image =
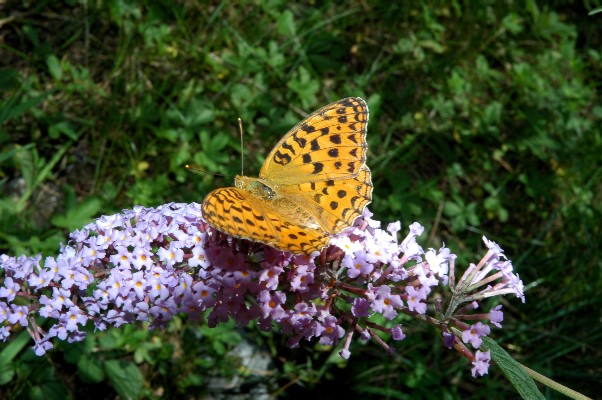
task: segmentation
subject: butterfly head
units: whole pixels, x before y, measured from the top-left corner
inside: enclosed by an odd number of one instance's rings
[[[235,178],[235,186],[238,188],[250,191],[254,195],[259,197],[263,199],[269,200],[273,199],[276,195],[275,191],[267,184],[261,179],[237,175]]]

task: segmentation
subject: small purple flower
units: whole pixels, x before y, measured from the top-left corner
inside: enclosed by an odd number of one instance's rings
[[[371,274],[375,266],[367,260],[365,253],[357,253],[356,257],[348,256],[343,257],[343,265],[347,267],[347,275],[351,278],[355,278],[360,275],[366,275]]]
[[[309,291],[308,286],[314,283],[313,269],[316,268],[309,265],[297,265],[293,272],[293,276],[290,282],[291,290],[301,293]]]
[[[420,267],[421,268],[415,268],[413,271],[417,273],[419,282],[424,288],[428,289],[428,288],[437,286],[439,284],[439,280],[429,271],[424,268]]]
[[[149,308],[149,313],[153,318],[158,319],[162,321],[170,320],[173,316],[177,314],[178,310],[178,307],[174,300],[170,298],[164,300],[160,300],[153,306]]]
[[[426,252],[424,257],[426,261],[429,265],[430,269],[433,273],[441,278],[447,276],[448,272],[448,268],[447,259],[449,255],[449,250],[445,248],[442,248],[438,255],[433,248]]]
[[[152,268],[153,262],[153,257],[150,251],[144,247],[140,246],[134,248],[131,254],[131,263],[137,270],[148,269]]]
[[[71,292],[62,288],[53,287],[52,297],[50,300],[50,305],[52,309],[58,311],[58,312],[62,311],[63,307],[69,308],[74,305],[70,298]]]
[[[174,246],[172,241],[169,249],[165,248],[160,248],[157,253],[160,261],[164,262],[167,267],[171,267],[177,263],[182,262],[183,258],[183,250]]]
[[[189,275],[184,273],[179,276],[177,283],[178,284],[174,287],[172,295],[176,298],[183,296],[183,295],[191,290],[192,280],[193,282],[192,276]]]
[[[384,285],[374,288],[375,298],[373,303],[371,307],[374,312],[380,313],[386,318],[391,320],[397,316],[397,311],[394,309],[397,307],[402,307],[403,303],[400,296],[391,294],[391,287]]]
[[[339,353],[339,354],[342,358],[346,360],[350,358],[351,352],[347,349],[342,349]]]
[[[410,231],[413,236],[421,236],[424,231],[424,227],[418,223],[416,221],[409,226]]]
[[[126,314],[123,312],[116,310],[112,309],[114,310],[109,310],[106,315],[105,319],[108,323],[112,324],[116,327],[118,327],[129,322],[129,318],[126,318]]]
[[[12,302],[15,298],[16,294],[20,289],[20,285],[14,281],[11,277],[7,277],[4,281],[4,285],[0,289],[0,298],[6,298],[8,302]],[[31,274],[34,275],[36,274]]]
[[[66,340],[68,333],[65,324],[61,323],[53,325],[49,330],[48,333],[49,337],[57,337],[61,340]]]
[[[503,320],[503,312],[501,311],[502,305],[499,305],[490,310],[489,317],[489,319],[492,324],[498,328],[502,328],[501,323]]]
[[[203,269],[208,268],[211,264],[209,260],[207,252],[205,248],[201,245],[196,245],[192,250],[192,256],[188,262],[189,266],[194,267],[200,266]]]
[[[335,246],[342,250],[346,256],[353,256],[354,253],[361,250],[362,246],[359,242],[353,241],[347,236],[343,236],[339,235],[331,239],[330,244]]]
[[[404,253],[402,259],[421,261],[421,256],[425,253],[421,246],[417,243],[416,239],[416,235],[410,233],[402,242],[399,246],[399,249]]]
[[[496,255],[501,256],[503,255],[503,250],[494,242],[489,240],[484,236],[483,235],[482,239],[485,245],[490,251]]]
[[[352,314],[357,317],[368,317],[371,315],[370,306],[371,306],[370,302],[366,299],[358,297],[354,300],[352,308]]]
[[[383,276],[388,279],[392,282],[398,282],[407,279],[408,275],[408,271],[404,268],[402,263],[400,259],[396,256],[392,257],[386,270]]]
[[[284,268],[276,266],[264,269],[260,272],[259,277],[259,282],[265,282],[265,288],[269,290],[273,290],[277,288],[279,281],[279,275],[284,272]]]
[[[149,282],[150,284],[150,290],[147,292],[151,299],[165,300],[170,294],[169,288],[165,285],[159,280],[154,279]]]
[[[397,222],[390,223],[388,224],[386,229],[392,236],[396,237],[397,233],[401,230],[401,225],[400,221],[395,221]]]
[[[87,270],[79,266],[74,269],[74,276],[73,274],[74,285],[78,287],[78,289],[82,290],[86,290],[86,289],[93,281],[93,277],[91,273]]]
[[[24,327],[28,326],[27,318],[28,314],[28,310],[26,306],[22,306],[11,304],[10,307],[10,312],[8,316],[8,320],[11,324],[15,325],[17,323]]]
[[[114,248],[117,252],[109,257],[109,261],[115,266],[124,269],[128,269],[131,267],[132,255],[126,246],[115,246]]]
[[[448,332],[444,332],[442,333],[443,341],[443,345],[449,349],[451,349],[455,343],[456,337],[453,333]]]
[[[37,274],[32,273],[28,280],[28,285],[32,288],[38,289],[46,287],[50,284],[55,275],[52,271],[47,269],[43,269]],[[2,297],[2,289],[0,289],[0,297]]]
[[[96,226],[97,226],[99,230],[103,230],[113,228],[119,227],[123,226],[123,221],[122,217],[118,214],[114,214],[116,215],[106,216],[102,216],[98,219],[96,221]]]
[[[10,309],[7,303],[0,301],[0,323],[1,323],[7,320],[10,313]]]
[[[488,369],[490,364],[490,351],[483,352],[478,350],[475,355],[475,359],[473,362],[473,367],[471,371],[473,377],[476,377],[477,375],[482,376],[488,373]]]
[[[81,262],[84,267],[87,267],[94,263],[96,260],[104,258],[107,253],[101,249],[97,248],[95,240],[94,242],[89,242],[82,247],[80,254],[81,258]]]
[[[229,248],[223,250],[216,261],[217,266],[226,270],[232,271],[241,270],[245,269],[247,267],[244,256],[240,253],[235,253]]]
[[[317,325],[316,332],[316,336],[320,337],[319,343],[323,345],[331,345],[336,344],[341,337],[343,337],[345,332],[343,328],[338,325],[337,320],[334,316],[330,315],[325,318],[323,323]]]
[[[366,241],[366,260],[371,263],[374,264],[378,262],[387,263],[390,259],[392,255],[397,253],[397,244],[387,232],[380,230],[375,232],[373,237]]]
[[[260,306],[263,318],[269,318],[276,320],[283,318],[286,314],[282,306],[286,300],[286,296],[281,292],[272,292],[265,290],[259,293],[258,299]]]
[[[58,275],[62,276],[61,285],[63,289],[69,290],[74,284],[75,273],[71,267],[71,265],[63,260],[57,260],[58,268]]]
[[[0,341],[4,342],[10,335],[10,326],[0,326]]]
[[[142,300],[145,296],[147,292],[147,284],[145,275],[145,271],[139,271],[134,273],[128,281],[127,279],[126,285],[133,290],[139,300]]]
[[[290,312],[289,317],[289,322],[295,330],[295,331],[300,332],[306,331],[309,328],[314,316],[318,313],[314,304],[299,303],[295,305],[294,310]]]
[[[406,336],[403,332],[401,326],[402,325],[398,325],[391,329],[391,334],[393,339],[396,340],[403,340]]]
[[[486,336],[490,333],[490,327],[480,322],[478,322],[472,326],[468,329],[462,332],[462,341],[465,343],[470,343],[473,348],[477,349],[481,346],[482,342],[481,337]]]
[[[54,347],[52,343],[47,339],[43,340],[35,343],[33,347],[34,352],[37,356],[41,356],[45,354],[46,352]]]
[[[193,285],[193,289],[197,295],[196,298],[198,298],[199,305],[202,311],[203,310],[214,306],[216,302],[214,295],[216,289],[206,284],[202,280]]]
[[[427,290],[423,287],[416,288],[412,286],[407,286],[406,291],[408,295],[407,302],[409,310],[418,312],[420,314],[425,314],[427,308],[426,303],[422,302],[426,299],[427,294]]]
[[[68,311],[61,319],[65,325],[65,329],[70,332],[78,331],[78,325],[85,325],[87,321],[87,317],[83,313],[80,308],[76,306],[71,306]]]

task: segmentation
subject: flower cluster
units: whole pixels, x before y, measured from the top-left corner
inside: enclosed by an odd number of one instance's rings
[[[54,338],[75,342],[85,338],[84,326],[91,323],[99,331],[137,321],[149,321],[152,328],[159,328],[180,312],[196,320],[205,318],[211,327],[232,319],[242,326],[254,320],[261,329],[272,330],[275,324],[288,339],[288,346],[295,347],[303,340],[317,340],[324,345],[334,345],[342,341],[340,355],[348,359],[353,336],[375,341],[389,353],[393,350],[382,336],[400,341],[405,337],[401,325],[395,322],[400,313],[439,327],[447,347],[454,347],[473,362],[473,376],[487,373],[490,353],[480,350],[482,338],[490,333],[488,322],[498,327],[503,318],[500,305],[486,313],[474,313],[481,299],[511,293],[524,300],[522,283],[497,245],[483,238],[489,251],[477,265],[471,265],[455,284],[455,256],[447,248],[423,250],[415,240],[425,229],[416,223],[410,225],[408,234],[400,243],[397,238],[401,227],[398,221],[382,229],[367,209],[355,224],[332,239],[329,247],[311,255],[295,255],[252,242],[234,239],[216,231],[203,220],[200,205],[170,203],[154,209],[138,207],[113,216],[105,216],[71,234],[69,245],[63,246],[57,258],[0,256],[0,338],[6,340],[18,325],[27,328],[35,343],[34,350],[39,356],[52,348]],[[445,313],[440,302],[429,300],[434,288],[449,285],[453,292]],[[52,321],[46,330],[35,322],[38,315]],[[372,322],[378,314],[392,322],[386,326]],[[476,350],[473,355],[467,344]],[[471,326],[467,321],[478,321]]]

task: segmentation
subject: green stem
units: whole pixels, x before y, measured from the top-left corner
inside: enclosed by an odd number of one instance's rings
[[[530,377],[539,382],[571,398],[581,400],[592,400],[592,399],[565,386],[548,378],[529,368],[524,365],[520,364],[521,366]]]

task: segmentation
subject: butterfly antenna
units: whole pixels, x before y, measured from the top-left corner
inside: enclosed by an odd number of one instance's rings
[[[193,166],[186,164],[185,167],[188,170],[195,173],[203,175],[206,174],[211,174],[217,176],[226,177],[222,174],[212,172]]]
[[[244,176],[244,154],[243,135],[243,127],[241,118],[238,118],[239,128],[240,135],[241,149],[241,175]]]

